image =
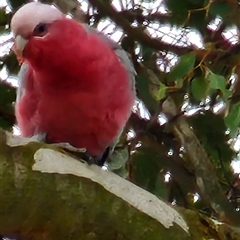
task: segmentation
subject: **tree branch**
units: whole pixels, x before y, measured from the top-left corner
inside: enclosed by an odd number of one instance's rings
[[[201,198],[205,200],[219,216],[219,218],[223,220],[232,224],[239,225],[240,223],[240,214],[236,212],[233,206],[227,199],[223,192],[218,180],[214,167],[202,146],[183,116],[177,119],[176,123],[173,128],[173,132],[178,139],[184,147],[191,164],[194,168],[197,182],[200,192]],[[164,114],[170,118],[177,114],[177,108],[174,102],[171,98],[168,98],[163,105]]]
[[[191,47],[182,47],[169,44],[162,42],[157,39],[152,38],[144,32],[139,28],[132,27],[130,22],[119,12],[112,6],[111,5],[109,1],[93,0],[89,0],[93,7],[96,7],[101,14],[109,16],[115,23],[119,26],[127,33],[129,37],[138,41],[142,44],[154,48],[154,49],[162,51],[162,50],[169,51],[179,54],[183,54],[191,51],[194,49]]]
[[[1,217],[0,232],[3,236],[16,238],[40,240],[77,239],[119,239],[143,239],[163,239],[167,240],[176,239],[182,240],[219,239],[226,240],[230,238],[234,240],[238,239],[240,229],[231,227],[225,224],[215,224],[211,219],[205,218],[195,212],[178,208],[174,209],[150,193],[119,177],[111,172],[105,171],[94,165],[90,166],[66,155],[50,145],[34,142],[26,144],[26,140],[4,132],[0,128],[0,187]]]

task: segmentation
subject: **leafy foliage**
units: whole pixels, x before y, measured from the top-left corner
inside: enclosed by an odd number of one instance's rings
[[[194,65],[195,61],[195,54],[193,53],[189,53],[185,55],[182,55],[177,65],[172,68],[171,72],[170,72],[168,77],[169,81],[175,81],[180,80],[186,76],[188,76],[191,70],[193,70]]]

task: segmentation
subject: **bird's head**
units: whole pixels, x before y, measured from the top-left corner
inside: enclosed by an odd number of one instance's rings
[[[37,54],[40,51],[39,46],[43,45],[48,37],[50,28],[52,23],[58,20],[65,18],[65,15],[58,9],[52,5],[44,4],[37,2],[33,2],[26,4],[19,9],[13,16],[11,23],[11,28],[14,38],[14,43],[13,50],[17,56],[20,61],[26,58],[27,59],[30,51],[26,51],[29,45],[31,46],[30,49],[31,55]]]

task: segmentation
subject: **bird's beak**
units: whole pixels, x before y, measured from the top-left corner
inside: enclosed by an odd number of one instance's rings
[[[28,40],[24,39],[22,36],[18,35],[17,35],[15,39],[15,46],[18,51],[22,52],[24,50],[26,43],[27,45]]]
[[[17,35],[15,39],[14,45],[13,45],[12,49],[16,55],[19,62],[22,63],[23,61],[22,53],[28,41],[29,40],[24,39],[22,36],[18,35]]]

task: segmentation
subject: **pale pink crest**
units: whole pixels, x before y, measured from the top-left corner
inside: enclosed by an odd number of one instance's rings
[[[19,35],[25,37],[32,33],[32,32],[36,26],[40,23],[50,23],[56,20],[63,18],[65,15],[58,9],[52,5],[44,4],[43,4],[39,2],[32,2],[27,4],[26,4],[19,9],[14,15],[11,21],[11,29],[14,35],[14,36]]]

